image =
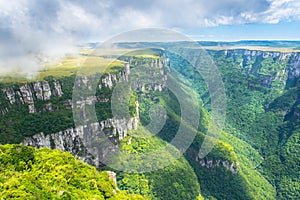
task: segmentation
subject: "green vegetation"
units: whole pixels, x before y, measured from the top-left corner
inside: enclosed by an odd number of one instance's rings
[[[179,151],[172,147],[172,154],[164,151],[150,159],[152,161],[151,165],[155,171],[147,172],[140,174],[122,173],[117,177],[120,177],[119,184],[121,189],[145,196],[154,199],[171,199],[193,200],[200,195],[200,187],[193,169],[189,166],[188,162],[182,157],[176,161],[172,157],[173,151]],[[167,143],[156,137],[151,137],[151,133],[141,127],[137,130],[131,131],[128,137],[122,141],[122,149],[126,151],[126,155],[122,155],[122,166],[128,167],[133,166],[143,168],[143,166],[149,165],[149,159],[144,158],[142,155],[146,153],[154,152],[165,147]],[[127,154],[135,155],[130,160],[124,159]],[[159,166],[164,166],[166,162],[172,162],[167,166],[162,168]],[[155,169],[156,166],[159,169]]]
[[[159,59],[160,57],[161,50],[148,48],[146,49],[142,49],[134,50],[126,54],[126,56],[140,58],[144,58]]]
[[[255,171],[253,166],[248,160],[248,156],[234,150],[232,146],[234,141],[239,145],[241,141],[232,136],[232,140],[217,141],[212,151],[205,157],[204,161],[213,161],[214,164],[218,161],[227,161],[230,163],[239,163],[239,170],[238,174],[234,174],[230,171],[221,166],[212,168],[203,167],[197,162],[195,160],[196,153],[199,152],[199,148],[203,142],[205,134],[198,132],[191,146],[185,154],[185,156],[189,163],[193,168],[198,178],[201,188],[202,194],[206,197],[213,196],[219,199],[270,199],[274,198],[275,190],[260,174]],[[171,134],[170,130],[176,130],[179,124],[178,118],[174,118],[170,115],[164,128],[160,135],[167,139]],[[203,115],[201,116],[199,128],[200,130],[207,126],[207,120],[203,120]],[[245,149],[244,145],[233,146],[238,149]],[[249,146],[250,150],[255,151]],[[259,158],[255,157],[256,161]],[[256,156],[259,156],[257,152]]]
[[[9,186],[0,185],[1,195],[33,195],[30,190],[39,195],[66,195],[81,195],[77,188],[89,188],[85,184],[94,175],[93,190],[86,189],[84,195],[99,195],[103,198],[128,198],[167,199],[300,199],[300,193],[300,118],[300,78],[289,80],[287,72],[291,57],[266,56],[260,53],[246,52],[240,48],[226,52],[213,50],[208,52],[218,67],[224,83],[227,97],[227,104],[225,129],[220,131],[220,140],[209,138],[216,143],[212,151],[201,161],[196,159],[210,123],[210,95],[206,84],[198,71],[180,56],[169,53],[165,55],[171,59],[170,66],[183,76],[176,77],[176,84],[183,94],[195,94],[199,99],[182,99],[194,109],[196,104],[200,105],[200,117],[196,137],[191,145],[180,159],[172,160],[180,152],[175,145],[170,147],[173,153],[161,152],[151,160],[144,159],[143,154],[156,151],[167,145],[176,135],[180,124],[188,130],[193,130],[188,120],[182,120],[179,100],[171,90],[155,91],[147,90],[150,85],[145,85],[146,91],[133,91],[127,94],[122,103],[129,104],[129,116],[136,116],[136,102],[139,101],[139,111],[140,125],[138,130],[129,131],[128,136],[120,142],[123,153],[117,158],[123,166],[132,169],[132,173],[118,172],[118,188],[127,192],[118,191],[112,183],[107,190],[101,189],[101,184],[96,177],[109,182],[106,172],[100,173],[74,159],[68,154],[44,149],[36,150],[19,146],[4,146],[0,148],[1,177],[0,182]],[[0,92],[0,109],[8,108],[9,112],[0,118],[0,143],[19,143],[26,137],[42,132],[48,134],[74,127],[72,110],[64,105],[68,99],[72,99],[72,89],[75,77],[73,74],[75,58],[69,58],[59,67],[50,69],[40,78],[48,80],[50,84],[54,79],[60,81],[64,93],[63,97],[54,97],[48,101],[34,100],[38,113],[28,114],[28,105],[11,106],[5,96]],[[118,57],[119,61],[109,68],[107,72],[117,74],[122,68],[124,61],[131,62],[131,72],[138,65],[143,66],[143,71],[137,71],[133,78],[143,80],[151,73],[159,75],[159,70],[151,70],[151,66],[162,54],[162,50],[147,49]],[[98,119],[103,120],[112,117],[111,106],[112,89],[101,86],[96,92],[96,96],[109,100],[105,102],[97,102],[95,106]],[[68,159],[80,166],[94,170],[87,175],[82,183],[73,183],[61,190],[61,186],[53,182],[63,175],[57,169],[68,170],[65,174],[72,173],[61,184],[69,184],[68,179],[81,176],[84,172],[77,172],[80,168],[67,167],[64,161]],[[162,106],[166,111],[167,117],[163,128],[154,136],[144,127],[153,121],[149,113],[154,105]],[[150,165],[158,167],[171,160],[172,164],[152,172],[134,173],[136,168],[147,169]],[[49,165],[51,158],[57,163],[48,174],[37,173],[45,165]],[[89,71],[96,63],[104,63],[101,59],[108,60],[115,56],[104,55],[97,61],[91,60]],[[11,86],[17,88],[20,83],[16,82],[10,83],[1,83],[0,88]],[[43,111],[45,104],[50,102],[55,111],[51,112]],[[230,170],[219,163],[225,161],[234,168]],[[22,184],[29,185],[23,194],[19,189]],[[44,176],[44,182],[39,182],[38,176]],[[6,155],[18,155],[10,159]],[[44,192],[43,187],[52,186]],[[23,154],[17,154],[21,147]],[[215,166],[207,166],[210,161]],[[83,56],[92,56],[88,53]],[[29,180],[35,184],[30,185]]]
[[[62,152],[57,150],[43,149],[35,149],[31,147],[27,147],[20,145],[5,145],[0,147],[0,195],[1,199],[73,199],[129,199],[144,199],[142,196],[133,194],[126,194],[126,192],[117,189],[115,183],[109,177],[107,172],[99,172],[93,167],[89,166],[81,161],[74,158],[71,154]]]
[[[299,78],[295,80],[287,80],[287,74],[284,70],[288,69],[290,57],[280,59],[273,57],[263,58],[262,54],[244,55],[244,50],[233,50],[225,54],[224,51],[211,51],[209,52],[220,71],[224,82],[227,96],[227,106],[226,129],[228,133],[222,132],[221,140],[233,146],[242,171],[244,175],[248,180],[246,184],[252,198],[265,199],[275,199],[275,188],[276,190],[276,198],[281,199],[298,199],[300,182],[299,177],[299,159],[296,155],[300,153],[299,146],[299,139],[298,135],[299,131]],[[191,81],[194,88],[200,95],[206,109],[209,110],[210,106],[210,100],[207,94],[208,90],[205,86],[205,82],[193,67],[175,55],[170,55],[173,67],[183,74],[187,79]],[[200,180],[201,187],[215,185],[212,181],[208,184]],[[216,194],[215,190],[210,196]],[[219,176],[226,177],[224,174]],[[226,198],[221,196],[217,198]],[[205,195],[205,190],[202,190]]]
[[[275,195],[275,190],[264,177],[254,170],[254,164],[248,160],[247,155],[244,155],[245,152],[234,152],[234,148],[230,145],[233,141],[237,144],[237,148],[242,148],[238,145],[241,141],[234,137],[231,141],[227,140],[227,143],[217,140],[214,148],[204,160],[215,163],[219,161],[226,161],[229,163],[240,163],[240,167],[235,166],[235,169],[240,170],[236,175],[222,166],[214,167],[213,168],[203,167],[195,160],[200,147],[203,142],[205,134],[202,132],[206,132],[209,124],[209,115],[204,108],[200,108],[200,112],[201,116],[199,122],[199,130],[191,146],[187,151],[184,156],[192,167],[196,174],[201,190],[201,194],[208,198],[214,197],[218,199],[273,199]],[[189,125],[189,123],[181,120],[181,112],[179,103],[175,95],[171,91],[167,90],[162,92],[147,92],[139,93],[140,121],[146,125],[151,121],[148,114],[151,107],[156,104],[159,104],[164,107],[168,115],[166,122],[162,130],[156,135],[168,142],[172,141],[176,134],[180,123],[183,123],[187,129],[192,129]],[[140,151],[147,149],[144,143],[135,143],[124,146],[129,149],[132,145]],[[247,147],[254,153],[256,162],[259,162],[260,156],[250,145]],[[178,87],[186,88],[185,87],[182,81],[177,79]],[[184,99],[183,102],[194,104],[198,102],[192,102],[188,99]],[[158,148],[152,140],[151,144],[154,150]],[[135,165],[143,164],[143,162],[137,162]],[[156,191],[164,191],[164,187]],[[165,193],[168,193],[170,185]],[[180,196],[177,193],[177,200]],[[195,84],[195,88],[199,85]],[[161,199],[168,198],[167,196]],[[188,89],[186,92],[190,92]],[[202,103],[200,100],[198,103]]]
[[[72,98],[73,88],[76,76],[73,75],[59,78],[50,76],[45,78],[49,83],[52,89],[54,88],[53,83],[54,80],[59,81],[62,86],[63,95],[59,97],[52,95],[51,99],[43,101],[39,100],[34,97],[34,101],[37,112],[29,114],[28,111],[28,104],[19,104],[11,105],[5,96],[4,92],[0,91],[0,110],[7,108],[9,112],[4,116],[0,118],[0,144],[11,143],[19,143],[23,141],[25,137],[29,137],[42,132],[45,134],[50,134],[65,130],[69,128],[74,128],[75,126],[73,118],[73,113],[71,108],[70,101]],[[96,96],[102,99],[108,99],[108,102],[95,102],[96,113],[99,121],[107,119],[112,117],[111,108],[111,101],[112,89],[106,88],[103,83],[101,89],[97,87],[96,90]],[[13,87],[16,92],[21,83],[1,83],[0,88]],[[133,117],[135,114],[135,99],[131,97],[130,106],[130,113]],[[112,68],[112,73],[118,74],[120,70],[116,66]],[[46,105],[51,103],[52,111],[45,110]],[[108,74],[106,73],[101,77],[104,77]],[[91,109],[91,106],[87,107],[87,109]]]
[[[116,67],[123,68],[124,62],[120,60],[110,57],[103,55],[98,55],[96,51],[90,50],[84,50],[78,55],[68,56],[57,62],[43,66],[39,71],[33,72],[30,75],[31,78],[26,79],[22,73],[18,72],[7,74],[0,75],[0,82],[7,83],[23,83],[36,81],[40,81],[46,79],[48,77],[52,77],[59,78],[73,76],[78,74],[81,75],[93,75],[99,73],[115,71]]]
[[[10,105],[8,101],[1,91],[0,99],[1,103],[0,108],[3,109],[8,108],[9,112],[4,116],[0,118],[0,135],[1,133],[0,142],[1,144],[10,143],[21,143],[24,137],[28,137],[41,132],[48,134],[58,132],[69,128],[74,127],[73,115],[71,109],[65,106],[69,104],[67,100],[72,98],[73,84],[74,84],[75,76],[71,76],[67,77],[62,77],[59,81],[62,85],[62,89],[64,94],[62,97],[58,97],[52,96],[51,100],[43,101],[39,101],[35,99],[35,105],[38,112],[30,114],[28,112],[28,104]],[[54,111],[50,112],[44,110],[46,104],[52,103],[52,108]],[[51,84],[54,79],[53,77],[47,77],[46,80]],[[12,85],[16,89],[20,83],[16,83]],[[9,87],[3,83],[0,87],[3,88]]]

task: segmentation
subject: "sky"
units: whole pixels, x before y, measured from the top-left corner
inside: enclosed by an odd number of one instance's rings
[[[39,69],[39,63],[62,56],[66,53],[76,52],[75,46],[87,42],[104,41],[117,34],[135,29],[146,28],[164,28],[178,31],[195,40],[235,41],[240,40],[300,40],[300,0],[9,0],[0,0],[0,73],[14,69],[35,70]]]

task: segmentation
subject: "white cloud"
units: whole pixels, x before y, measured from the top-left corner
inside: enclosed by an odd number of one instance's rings
[[[138,0],[90,0],[86,1],[82,0],[22,0],[14,1],[0,0],[0,74],[5,70],[14,70],[19,69],[29,72],[37,70],[40,64],[40,60],[49,57],[53,58],[61,56],[66,53],[74,52],[73,46],[78,43],[87,41],[88,39],[99,40],[107,39],[115,34],[133,29],[151,27],[161,27],[182,30],[199,27],[225,25],[251,23],[277,23],[283,20],[300,20],[300,1],[296,0],[185,0],[146,0],[142,1]]]
[[[287,21],[295,19],[299,20],[300,18],[300,2],[296,0],[270,0],[271,6],[270,4],[270,8],[266,11],[262,13],[261,12],[262,21],[266,23],[278,23],[283,20],[287,20]]]
[[[265,23],[276,24],[282,21],[286,21],[299,20],[300,18],[300,1],[294,0],[269,0],[270,5],[266,11],[256,13],[254,12],[245,12],[241,13],[242,21],[242,23]]]
[[[52,57],[52,59],[56,59],[66,53],[74,52],[74,45],[72,37],[68,37],[68,33],[57,32],[54,27],[58,24],[51,18],[57,13],[53,12],[47,13],[50,15],[44,15],[43,9],[36,7],[36,12],[33,12],[31,4],[28,0],[22,0],[18,1],[1,1],[0,22],[0,39],[1,43],[0,50],[0,67],[1,73],[13,71],[18,71],[27,75],[39,69],[41,63],[48,57]]]

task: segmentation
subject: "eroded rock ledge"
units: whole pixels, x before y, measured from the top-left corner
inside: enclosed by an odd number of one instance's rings
[[[231,162],[224,160],[226,161],[218,160],[212,160],[202,159],[197,156],[195,159],[202,167],[210,168],[223,167],[227,170],[230,171],[235,174],[238,174],[240,170],[239,164],[238,162],[234,162],[230,163]]]
[[[2,89],[10,104],[11,105],[17,104],[16,105],[28,104],[28,107],[29,113],[35,113],[36,111],[35,104],[34,100],[36,99],[45,101],[50,100],[52,96],[62,97],[63,93],[61,85],[59,81],[53,81],[53,88],[51,88],[49,82],[47,81],[43,81],[41,82],[36,82],[22,85],[17,88],[17,89],[12,87],[14,86],[8,88]]]
[[[93,123],[83,126],[79,126],[75,128],[70,128],[66,130],[51,134],[46,135],[42,133],[26,138],[22,143],[23,145],[32,146],[38,148],[45,147],[69,152],[75,156],[77,156],[85,162],[89,164],[97,167],[101,166],[101,160],[106,156],[109,151],[114,151],[118,146],[118,142],[127,136],[127,132],[130,130],[137,129],[138,123],[139,121],[137,117],[126,119],[116,119],[114,118],[105,120],[98,123]]]

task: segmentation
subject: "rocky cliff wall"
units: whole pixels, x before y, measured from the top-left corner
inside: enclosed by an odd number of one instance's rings
[[[42,133],[37,134],[31,137],[26,138],[22,143],[24,145],[33,146],[38,148],[45,147],[69,152],[74,155],[77,156],[85,162],[89,163],[91,165],[98,167],[102,165],[101,161],[109,151],[114,151],[118,146],[118,142],[127,136],[127,132],[134,129],[137,129],[138,123],[139,121],[137,117],[126,119],[116,119],[114,118],[105,120],[98,123],[94,123],[83,126],[79,126],[75,128],[70,128],[66,130],[51,134],[46,135]],[[109,145],[110,141],[113,145]]]
[[[51,88],[48,81],[41,81],[43,82],[38,82],[30,83],[19,86],[15,86],[15,85],[7,88],[3,88],[2,91],[5,95],[11,106],[15,105],[26,104],[27,104],[29,113],[35,113],[36,111],[35,104],[34,100],[41,100],[45,101],[50,100],[52,96],[55,96],[60,97],[63,95],[61,83],[58,81],[54,81],[52,82],[54,86],[55,87]]]
[[[165,86],[166,78],[165,72],[163,68],[163,63],[161,59],[130,59],[128,63],[125,63],[124,69],[116,73],[107,73],[100,77],[100,81],[96,84],[100,91],[104,88],[112,89],[119,82],[126,82],[131,81],[131,85],[134,90],[151,90],[162,91]],[[60,80],[47,81],[43,81],[14,85],[5,88],[1,88],[1,91],[5,97],[5,99],[0,100],[0,108],[1,114],[6,114],[9,110],[11,106],[28,105],[28,113],[34,113],[42,111],[42,110],[37,110],[35,105],[37,101],[47,102],[47,106],[44,106],[43,110],[46,110],[51,111],[51,101],[53,97],[63,97],[67,86],[64,86]],[[79,88],[83,88],[85,90],[90,90],[94,89],[95,80],[99,80],[99,76],[78,76],[75,83]],[[99,96],[92,96],[81,101],[75,102],[76,105],[89,104],[97,102],[109,102],[108,98]],[[64,101],[63,104],[66,104],[66,108],[71,108],[71,99]],[[2,102],[1,101],[9,101],[9,106],[7,107],[1,106]],[[132,76],[129,76],[131,72],[130,64],[133,68]]]
[[[293,81],[300,76],[300,52],[275,52],[255,50],[250,50],[239,49],[235,50],[225,50],[221,52],[226,58],[230,58],[236,63],[240,65],[241,69],[243,69],[246,74],[252,74],[258,76],[263,77],[262,85],[270,87],[274,81],[278,81],[284,83],[284,86],[288,82]]]
[[[27,137],[21,144],[33,146],[38,148],[43,147],[58,149],[69,152],[77,156],[86,162],[97,167],[102,165],[101,160],[111,151],[115,151],[119,144],[120,140],[127,136],[127,132],[130,130],[137,129],[139,118],[138,103],[135,109],[136,109],[137,116],[129,118],[115,119],[117,118],[111,118],[95,123],[89,123],[83,126],[78,126],[75,128],[71,128],[55,133],[50,134],[38,133],[31,137]],[[102,76],[100,81],[97,86],[99,90],[99,96],[88,96],[76,101],[68,100],[68,107],[75,106],[80,112],[85,121],[87,120],[85,116],[87,115],[86,107],[92,105],[96,102],[108,102],[111,100],[107,97],[103,97],[101,91],[104,89],[112,90],[118,82],[131,82],[132,89],[145,91],[146,90],[155,90],[162,91],[165,86],[165,83],[157,83],[157,79],[154,79],[153,76],[158,75],[166,79],[162,61],[159,59],[155,60],[151,59],[145,63],[137,60],[126,63],[124,70],[117,73],[109,73]],[[42,83],[34,83],[29,86],[24,86],[27,94],[21,95],[21,99],[30,106],[34,105],[34,99],[45,100],[51,100],[51,95],[63,95],[63,91],[61,89],[63,86],[56,81],[55,85],[59,90],[52,91],[49,84],[43,88]],[[93,76],[90,77],[82,76],[76,78],[75,86],[85,91],[92,91],[94,87],[95,81],[99,77]],[[130,70],[130,63],[133,65],[133,69],[139,67],[146,72],[148,78],[141,81],[138,81],[142,79],[134,79],[135,75],[140,75],[134,70]],[[8,97],[14,98],[16,94],[14,93],[9,93]],[[103,143],[107,138],[114,145],[110,145],[105,142]],[[15,100],[10,102],[12,105],[17,103]],[[33,108],[29,113],[36,112]],[[129,76],[131,72],[133,76]],[[103,141],[99,143],[96,141]],[[147,67],[144,66],[148,63]],[[28,99],[25,97],[31,97]],[[98,146],[102,148],[97,148]]]

